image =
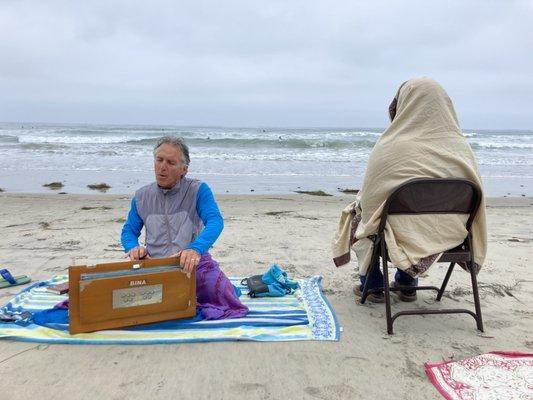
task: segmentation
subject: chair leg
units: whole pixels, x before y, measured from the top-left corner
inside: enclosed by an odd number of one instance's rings
[[[375,257],[378,257],[378,262],[379,258],[378,251],[379,253],[378,243],[374,244],[373,255],[372,253],[370,264],[366,274],[367,280],[366,278],[365,283],[363,286],[362,294],[360,302],[362,304],[364,304],[368,295],[368,287],[369,281],[368,277],[371,276],[372,271],[375,267],[379,268],[379,262],[377,263],[375,261]]]
[[[386,245],[384,240],[382,240],[381,245],[381,253],[383,265],[383,271],[384,291],[386,311],[387,329],[388,334],[393,334],[393,322],[391,314],[390,293],[389,281],[388,274],[388,269],[387,254]]]
[[[477,278],[475,270],[475,259],[474,250],[472,242],[472,237],[470,232],[467,237],[467,243],[471,258],[470,257],[469,267],[471,279],[475,306],[477,329],[483,333],[483,324],[480,304],[478,287]]]
[[[472,284],[474,301],[475,305],[476,317],[477,329],[482,332],[484,331],[480,304],[478,286],[476,274],[474,270],[474,263],[475,262],[471,261],[469,266]]]
[[[455,263],[451,262],[449,267],[441,287],[437,295],[436,301],[440,301],[444,292],[446,288],[451,275],[454,268]]]

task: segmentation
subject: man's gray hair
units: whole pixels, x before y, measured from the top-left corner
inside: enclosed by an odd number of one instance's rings
[[[189,149],[185,141],[182,137],[176,137],[166,136],[159,139],[158,140],[154,148],[154,157],[157,151],[157,150],[161,145],[165,144],[169,144],[180,150],[183,156],[182,162],[188,166],[190,163]]]

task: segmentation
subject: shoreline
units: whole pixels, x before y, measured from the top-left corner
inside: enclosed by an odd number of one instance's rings
[[[246,175],[224,176],[196,175],[191,173],[190,177],[207,183],[215,194],[244,195],[289,195],[301,192],[312,192],[321,191],[336,197],[344,195],[343,190],[359,190],[363,184],[362,175],[333,177],[329,176],[252,176]],[[139,188],[154,181],[151,176],[141,176],[132,178],[124,184],[123,178],[117,177],[110,179],[102,178],[95,174],[84,181],[65,179],[44,178],[34,175],[26,177],[20,174],[20,176],[7,176],[0,180],[0,194],[6,193],[19,194],[68,194],[87,195],[102,194],[119,196],[134,192]],[[484,191],[488,197],[533,197],[533,176],[527,177],[502,178],[504,177],[482,178]],[[107,189],[103,192],[98,189],[99,185],[108,185]],[[89,185],[97,188],[89,189]]]
[[[148,171],[134,171],[127,173],[123,171],[71,171],[67,173],[60,171],[4,171],[0,179],[0,188],[6,193],[36,193],[40,194],[49,193],[53,194],[61,192],[77,194],[96,194],[101,192],[89,189],[87,185],[104,184],[110,186],[104,194],[111,194],[120,195],[134,192],[139,188],[154,181],[153,170]],[[203,174],[191,172],[187,176],[208,183],[215,194],[245,195],[252,194],[285,195],[294,193],[298,191],[322,191],[335,197],[341,194],[340,189],[360,189],[363,183],[364,171],[358,171],[355,167],[348,175],[336,175],[332,174],[314,175],[314,173],[297,175],[293,174],[267,174],[263,175],[251,174]],[[516,176],[492,175],[485,176],[481,174],[485,194],[489,197],[533,197],[533,175]],[[43,186],[53,184],[56,190]]]
[[[0,193],[0,197],[35,198],[43,197],[46,198],[53,198],[75,199],[80,200],[85,198],[89,200],[130,200],[135,192],[127,193],[55,193],[51,191],[47,193],[33,192],[12,192],[4,191]],[[215,199],[224,200],[240,198],[249,198],[270,199],[274,200],[279,199],[299,199],[303,198],[328,200],[337,202],[340,199],[347,199],[348,202],[352,201],[356,194],[347,194],[340,192],[326,196],[320,194],[300,193],[296,191],[290,194],[284,193],[272,193],[268,194],[260,193],[239,194],[223,193],[214,192]],[[487,205],[492,206],[505,206],[500,202],[516,202],[522,206],[533,205],[533,196],[492,196],[486,197]]]

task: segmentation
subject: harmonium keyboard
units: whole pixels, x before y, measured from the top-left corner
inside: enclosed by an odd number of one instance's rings
[[[124,327],[156,322],[193,317],[196,313],[196,284],[195,273],[187,274],[183,272],[179,264],[179,258],[163,258],[90,265],[69,266],[69,315],[70,319],[69,330],[71,334]]]

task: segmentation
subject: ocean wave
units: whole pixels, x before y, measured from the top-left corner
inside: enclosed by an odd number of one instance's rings
[[[499,150],[497,151],[505,150],[518,150],[533,149],[533,143],[496,143],[492,142],[486,143],[475,142],[471,142],[470,144],[473,150]]]
[[[222,176],[229,176],[238,177],[242,176],[257,177],[263,176],[280,177],[296,177],[300,176],[305,177],[348,177],[353,176],[349,174],[337,173],[319,173],[297,172],[292,173],[288,172],[283,173],[273,172],[263,172],[259,173],[255,172],[251,173],[229,173],[223,172],[201,171],[195,171],[195,175]]]
[[[317,148],[340,149],[348,149],[363,148],[370,149],[375,145],[375,140],[358,140],[354,141],[342,140],[322,140],[285,138],[281,137],[275,138],[251,138],[247,139],[227,138],[185,138],[186,142],[192,147],[225,148],[271,148],[310,149]],[[126,143],[132,145],[155,145],[157,139],[149,138],[138,139],[130,140]]]
[[[67,146],[63,144],[43,143],[20,143],[18,147],[19,147],[25,150],[35,150],[40,151],[38,150],[57,151],[62,151],[69,148]]]
[[[0,125],[0,168],[7,168],[11,165],[30,164],[35,161],[47,165],[53,164],[55,168],[76,168],[89,165],[98,168],[114,168],[117,164],[132,169],[138,161],[151,166],[152,149],[158,138],[164,135],[182,136],[190,146],[193,166],[221,172],[231,169],[237,171],[248,170],[250,165],[259,165],[267,170],[277,169],[276,164],[290,168],[300,169],[304,172],[314,171],[315,167],[325,173],[344,168],[343,164],[348,163],[354,167],[366,162],[370,153],[381,133],[377,130],[353,129],[318,129],[220,128],[214,127],[194,128],[174,128],[111,126],[49,127],[25,128]],[[501,131],[477,131],[469,130],[463,133],[471,144],[480,165],[501,168],[507,166],[525,166],[529,169],[532,162],[533,132]]]
[[[0,143],[18,143],[19,141],[19,137],[14,135],[0,135]]]
[[[193,150],[204,152],[212,152],[218,149],[228,151],[232,149],[237,152],[241,151],[266,152],[274,150],[281,151],[311,151],[315,150],[334,151],[369,151],[375,146],[376,140],[362,137],[357,139],[348,140],[336,139],[328,139],[276,138],[203,138],[185,137],[186,141]],[[63,150],[67,149],[76,153],[96,153],[102,151],[101,155],[127,153],[132,151],[143,152],[151,148],[157,143],[157,138],[106,137],[92,138],[69,137],[67,141],[61,137],[43,138],[34,136],[30,137],[19,137],[12,135],[0,135],[0,146],[10,148],[20,148],[26,150]],[[533,140],[502,140],[489,138],[477,139],[469,139],[472,149],[476,151],[501,151],[503,155],[507,151],[519,151],[533,149]]]
[[[283,135],[226,137],[218,134],[210,136],[201,137],[186,135],[181,135],[191,146],[214,147],[227,147],[246,148],[255,147],[278,148],[352,148],[357,147],[372,148],[376,140],[374,135],[366,135],[347,136],[346,139],[339,135],[311,135],[295,137],[291,135]],[[160,136],[106,135],[93,136],[87,135],[23,135],[18,136],[4,135],[0,137],[0,142],[11,143],[34,144],[81,145],[101,145],[124,144],[140,146],[154,146]]]
[[[156,141],[157,143],[158,138],[142,138],[138,139],[132,139],[128,140],[125,142],[126,144],[141,145],[155,145]]]
[[[261,161],[270,162],[315,162],[340,163],[353,162],[356,158],[360,160],[367,158],[362,156],[356,157],[351,153],[331,154],[318,153],[276,154],[252,154],[230,153],[219,154],[193,153],[191,156],[191,163],[194,164],[199,162],[212,161],[216,162],[225,161],[232,161],[255,162]]]
[[[25,135],[18,138],[19,143],[48,144],[65,144],[69,145],[82,144],[102,144],[100,145],[111,144],[127,143],[132,140],[130,135],[116,136],[108,135],[110,136],[74,136],[76,135],[68,136],[41,136]],[[139,140],[146,139],[144,138],[140,138]]]

